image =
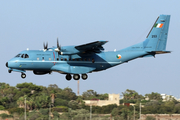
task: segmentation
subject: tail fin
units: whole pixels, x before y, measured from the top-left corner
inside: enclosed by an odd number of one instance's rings
[[[143,43],[144,50],[147,51],[164,51],[166,50],[166,46],[168,34],[169,25],[170,19],[170,15],[160,15],[155,22],[148,35],[147,35],[146,39]]]

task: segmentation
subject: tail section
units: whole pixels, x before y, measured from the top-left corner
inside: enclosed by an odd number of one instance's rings
[[[169,25],[170,19],[170,15],[160,15],[155,22],[149,33],[146,38],[146,39],[143,43],[143,47],[145,51],[153,52],[158,51],[158,52],[160,51],[164,51],[166,54],[165,49],[166,51],[166,46],[168,34]],[[157,52],[156,54],[158,54]],[[159,54],[161,54],[160,52]]]

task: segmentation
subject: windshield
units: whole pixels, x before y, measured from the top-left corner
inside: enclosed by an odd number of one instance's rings
[[[29,58],[29,55],[27,54],[19,54],[14,57],[28,58]]]
[[[14,57],[20,57],[21,54],[19,54]]]

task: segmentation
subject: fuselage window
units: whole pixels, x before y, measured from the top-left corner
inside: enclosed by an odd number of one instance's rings
[[[59,58],[57,58],[57,61],[59,61]]]
[[[93,57],[92,59],[92,63],[96,62],[95,61]]]
[[[44,61],[44,57],[42,57],[43,62]]]
[[[25,58],[29,58],[30,57],[26,54],[25,53]]]
[[[78,57],[76,60],[77,61],[79,61]]]
[[[22,53],[21,58],[24,58],[24,54],[23,55]]]
[[[39,60],[39,58],[36,59]]]
[[[85,61],[87,61],[86,57],[84,60]]]
[[[91,61],[90,57],[88,60]]]
[[[69,61],[71,61],[71,58],[69,58]]]
[[[51,61],[51,58],[49,58],[49,61]]]
[[[61,61],[63,61],[63,58],[61,58]]]
[[[65,60],[66,61],[67,61],[66,57]]]

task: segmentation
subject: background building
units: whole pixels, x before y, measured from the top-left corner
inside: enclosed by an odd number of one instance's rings
[[[95,100],[84,100],[85,104],[91,106],[89,105],[98,106],[105,106],[110,104],[114,104],[119,105],[120,95],[121,94],[108,94],[108,100],[97,100],[99,99]]]

